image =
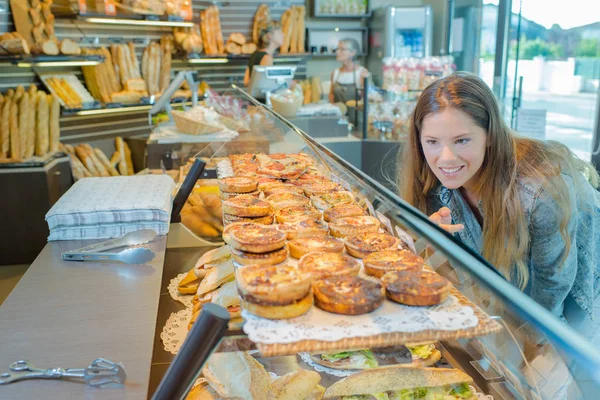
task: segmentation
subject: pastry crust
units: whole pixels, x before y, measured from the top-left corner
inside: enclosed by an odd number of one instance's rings
[[[350,276],[357,276],[360,270],[360,263],[355,259],[345,254],[326,252],[313,252],[307,254],[300,258],[298,265],[300,270],[311,275],[314,280],[324,279],[329,277]]]
[[[274,306],[258,304],[250,302],[243,298],[241,301],[242,308],[253,314],[264,318],[273,319],[285,319],[294,318],[304,314],[309,311],[313,304],[313,295],[310,291],[305,297],[293,303],[285,305],[274,305]]]
[[[307,165],[302,161],[298,160],[291,156],[286,154],[270,154],[272,155],[257,154],[255,157],[258,161],[257,173],[266,176],[281,179],[295,179],[305,172]]]
[[[339,192],[326,193],[314,196],[311,197],[311,201],[314,206],[321,210],[325,210],[331,207],[339,204],[350,203],[355,202],[355,198],[353,194],[349,192],[345,191],[337,191]]]
[[[309,206],[302,205],[300,206],[293,206],[284,208],[277,211],[275,215],[276,219],[279,223],[293,223],[302,221],[308,219],[321,219],[321,213],[317,210]]]
[[[288,253],[286,247],[271,252],[258,254],[246,252],[234,249],[231,249],[231,253],[234,260],[238,263],[242,265],[272,265],[279,264],[287,260]]]
[[[270,183],[261,185],[261,189],[265,195],[268,197],[274,194],[284,192],[289,192],[298,194],[303,195],[304,191],[300,188],[296,186],[291,184],[287,184],[279,182]]]
[[[237,269],[236,274],[236,280],[238,287],[238,291],[245,300],[255,304],[270,305],[287,305],[304,298],[310,291],[312,280],[309,275],[290,265],[249,265]]]
[[[261,200],[249,195],[241,195],[234,198],[223,201],[223,213],[229,214],[241,217],[262,217],[271,214],[272,208],[268,202]]]
[[[224,200],[228,200],[237,197],[241,195],[248,195],[257,198],[259,198],[261,192],[257,190],[254,191],[246,193],[225,192],[221,190],[221,199]]]
[[[438,304],[446,300],[452,285],[447,279],[432,271],[424,270],[420,271],[408,270],[402,271],[394,271],[386,273],[381,279],[386,288],[386,294],[390,299],[399,303],[414,306],[430,306]]]
[[[388,272],[392,271],[411,270],[421,270],[424,264],[424,260],[410,251],[406,250],[385,250],[383,251],[374,252],[364,257],[363,261],[365,272],[369,275],[380,278]]]
[[[331,235],[338,237],[343,237],[356,235],[362,233],[377,232],[380,226],[380,222],[377,218],[370,216],[361,216],[357,217],[350,217],[340,218],[339,220],[333,221],[329,224]]]
[[[254,253],[264,253],[274,251],[283,248],[285,244],[285,234],[273,227],[256,225],[258,226],[248,227],[243,229],[235,230],[230,233],[230,241],[229,245],[233,249]]]
[[[301,206],[309,204],[309,199],[304,196],[303,194],[299,194],[285,191],[286,192],[278,192],[267,197],[265,200],[271,203],[274,210],[278,210],[284,208],[295,206]]]
[[[334,192],[338,191],[342,191],[343,189],[339,184],[329,181],[319,181],[315,182],[311,182],[301,186],[308,197],[321,195],[322,194]]]
[[[371,312],[378,308],[383,302],[385,297],[383,285],[372,281],[357,277],[331,277],[326,279],[315,282],[313,286],[316,306],[326,311],[338,314],[351,315],[359,315]]]
[[[315,236],[311,237],[304,237],[293,240],[288,243],[290,254],[293,258],[299,259],[307,253],[316,252],[321,252],[342,253],[344,249],[344,245],[342,241],[333,237],[323,236]]]
[[[219,187],[222,192],[235,193],[248,193],[256,191],[258,182],[254,178],[237,176],[220,179],[218,180]]]
[[[223,241],[224,239],[225,243],[229,244],[231,232],[236,231],[234,230],[244,229],[256,225],[255,223],[251,222],[234,222],[229,224],[224,228],[224,229],[222,233]]]
[[[324,211],[323,216],[324,220],[328,222],[337,220],[341,218],[367,215],[364,209],[355,203],[343,203],[331,207]]]
[[[328,233],[328,227],[326,223],[319,219],[308,219],[292,224],[278,224],[276,228],[287,234],[287,240],[293,240],[297,238],[303,237],[316,236],[326,236]]]
[[[366,233],[348,237],[345,238],[345,244],[347,252],[351,255],[358,258],[364,258],[372,253],[385,250],[393,250],[397,249],[400,242],[400,240],[388,234],[375,232],[373,233]]]
[[[270,225],[274,223],[274,218],[271,214],[263,217],[241,217],[228,214],[223,214],[223,221],[224,225],[227,225],[238,222],[247,222],[264,225]]]

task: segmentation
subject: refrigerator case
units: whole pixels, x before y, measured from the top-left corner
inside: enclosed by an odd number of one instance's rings
[[[333,370],[316,366],[311,360],[310,353],[334,353],[371,348],[380,367],[413,362],[404,345],[432,343],[443,356],[433,367],[461,369],[472,378],[471,387],[477,394],[490,395],[494,399],[585,399],[581,391],[586,385],[592,394],[600,391],[600,355],[598,349],[592,348],[576,331],[560,321],[509,283],[478,255],[469,250],[396,195],[342,159],[292,124],[252,98],[239,88],[234,87],[238,95],[246,99],[253,109],[252,118],[255,122],[246,140],[258,135],[268,140],[268,153],[305,153],[315,161],[316,168],[324,175],[353,193],[369,213],[379,219],[385,231],[405,241],[415,252],[423,257],[426,264],[453,284],[453,295],[458,301],[472,309],[477,318],[476,325],[462,329],[451,328],[439,329],[435,323],[431,329],[379,334],[363,334],[376,318],[368,319],[364,326],[356,326],[351,316],[341,326],[352,326],[350,338],[324,340],[317,337],[302,337],[310,321],[310,317],[301,317],[294,322],[282,321],[275,324],[268,320],[231,324],[230,328],[205,364],[204,375],[207,380],[196,381],[196,391],[218,392],[219,397],[234,397],[244,393],[243,398],[274,398],[276,391],[298,380],[316,390],[317,382],[326,389],[355,371]],[[227,159],[229,155],[244,153],[242,148],[223,146],[207,146],[200,156]],[[298,329],[290,331],[285,342],[272,341],[277,329],[290,323],[297,324]],[[422,322],[436,317],[425,308],[412,312],[423,313],[415,319]],[[332,314],[321,328],[328,331],[337,315]],[[314,312],[325,312],[313,308],[307,315]],[[427,370],[415,370],[418,375]],[[391,398],[388,394],[376,398]],[[403,399],[418,398],[406,395]],[[375,393],[355,393],[362,395]]]
[[[374,10],[370,23],[370,49],[367,61],[367,67],[373,76],[374,81],[377,86],[382,84],[382,59],[390,57],[415,57],[420,58],[432,55],[433,26],[433,18],[431,6],[417,7],[398,7],[388,6]]]

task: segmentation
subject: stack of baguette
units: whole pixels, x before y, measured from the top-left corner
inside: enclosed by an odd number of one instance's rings
[[[60,143],[60,150],[68,154],[71,160],[71,165],[74,178],[77,180],[87,177],[100,177],[134,175],[134,170],[130,150],[128,146],[121,137],[117,137],[115,141],[116,150],[110,159],[98,148],[94,148],[88,144],[80,144],[75,146]]]
[[[20,85],[16,90],[10,89],[4,95],[0,95],[0,108],[1,112],[0,123],[0,159],[6,162],[17,162],[25,160],[35,155],[41,157],[50,152],[58,150],[60,131],[59,125],[60,111],[60,105],[56,96],[47,94],[42,91],[38,91],[36,86],[32,84],[27,91]]]
[[[305,52],[305,24],[306,10],[305,6],[293,6],[284,12],[281,18],[281,24],[284,35],[284,43],[279,50],[282,54],[289,53],[301,53]]]
[[[99,55],[104,57],[104,61],[100,64],[93,66],[84,66],[82,69],[86,85],[92,96],[97,100],[106,103],[112,102],[112,95],[121,91],[122,87],[120,79],[115,69],[111,52],[105,46],[98,49],[88,48],[83,49],[83,54],[88,55]]]
[[[149,94],[153,95],[157,95],[167,89],[170,83],[170,78],[172,59],[173,41],[173,37],[169,36],[165,36],[160,40],[160,44],[156,42],[150,43],[143,52],[142,59],[142,75],[147,86]]]
[[[204,50],[207,55],[217,55],[224,54],[225,52],[223,37],[221,28],[220,15],[218,7],[213,5],[209,7],[201,12],[201,20],[200,25],[202,37],[203,38]]]
[[[84,104],[94,103],[94,99],[73,73],[66,74],[54,75],[50,76],[44,75],[42,79],[50,90],[59,97],[65,107],[77,109],[83,108]]]
[[[13,32],[11,33],[7,32],[0,35],[0,47],[3,51],[13,55],[26,54],[30,54],[30,50],[29,46],[27,42],[21,34],[17,32]]]
[[[111,97],[112,102],[127,104],[133,104],[138,103],[142,97],[147,95],[147,91],[146,82],[142,79],[139,62],[135,52],[135,47],[133,41],[126,44],[113,44],[111,47],[111,54],[114,68],[120,79],[121,84],[124,90],[112,94]]]

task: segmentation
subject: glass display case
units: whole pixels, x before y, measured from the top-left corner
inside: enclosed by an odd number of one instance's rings
[[[217,177],[240,176],[258,178],[259,188],[246,190],[257,197],[256,206],[268,195],[268,183],[284,180],[291,193],[313,195],[302,204],[321,219],[324,211],[330,234],[338,235],[345,245],[344,255],[357,261],[360,268],[358,285],[355,281],[346,292],[353,302],[355,290],[361,293],[374,286],[380,297],[382,287],[387,287],[386,299],[370,300],[373,309],[354,313],[334,306],[351,300],[332,296],[334,305],[328,308],[318,276],[313,270],[311,295],[315,302],[304,314],[288,319],[272,319],[251,304],[273,304],[250,297],[240,283],[249,264],[261,263],[260,259],[240,259],[239,247],[225,245],[207,252],[205,248],[199,249],[182,264],[180,271],[205,269],[199,276],[206,274],[205,264],[213,263],[208,270],[233,257],[228,271],[218,279],[210,272],[196,283],[199,290],[190,294],[172,293],[183,304],[162,327],[160,317],[157,328],[165,351],[176,355],[181,347],[198,355],[192,365],[189,357],[178,353],[156,394],[157,398],[184,367],[199,379],[185,381],[189,398],[308,399],[332,398],[353,399],[569,399],[592,398],[600,391],[600,353],[573,329],[556,318],[512,285],[488,263],[428,220],[425,216],[389,190],[349,164],[283,118],[234,85],[229,93],[247,102],[249,112],[243,117],[248,129],[221,143],[209,142],[188,146],[183,157],[202,157]],[[338,192],[348,192],[370,222],[377,225],[373,234],[383,234],[393,245],[423,259],[425,272],[408,271],[451,283],[445,297],[423,302],[403,300],[403,305],[394,296],[394,280],[366,270],[364,256],[382,248],[373,243],[357,253],[349,233],[339,227],[349,222],[327,213],[328,208],[315,200],[323,192],[313,191],[313,183],[324,184]],[[286,252],[276,274],[288,274],[285,264],[294,271],[304,271],[292,250],[286,225],[295,224],[304,219],[288,220],[280,209],[267,215],[233,218],[236,222],[260,223],[287,236]],[[203,317],[203,302],[228,306],[232,318],[224,334],[215,334],[216,323],[195,327]],[[229,285],[234,285],[230,296],[243,296],[239,315],[240,298],[229,303],[213,300]],[[431,286],[419,280],[415,294],[423,300]],[[229,204],[223,203],[225,238],[227,234]],[[181,249],[169,248],[166,259],[176,256]],[[185,274],[170,283],[176,289]],[[275,166],[272,174],[264,172],[272,161]],[[309,223],[295,232],[313,228]],[[220,340],[199,340],[216,336]],[[194,340],[198,347],[190,351]],[[164,275],[163,280],[177,277]]]

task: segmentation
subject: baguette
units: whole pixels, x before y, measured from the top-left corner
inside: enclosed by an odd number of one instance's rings
[[[290,44],[289,53],[298,53],[298,35],[299,23],[300,13],[298,7],[292,5],[292,12],[291,17],[292,21],[290,39]]]
[[[133,42],[129,42],[128,45],[129,57],[130,55],[132,72],[134,78],[141,78],[140,71],[139,61],[138,61],[135,50],[135,46]]]
[[[134,175],[135,173],[132,160],[131,152],[129,147],[127,143],[123,141],[123,145],[125,153],[127,169],[128,175]]]
[[[124,142],[122,138],[118,136],[115,140],[116,148],[119,153],[119,159],[118,170],[120,174],[124,176],[129,175],[128,172],[127,164],[125,155]]]
[[[113,43],[110,47],[110,51],[113,64],[113,66],[116,76],[116,77],[119,82],[119,84],[122,88],[122,83],[120,73],[119,61],[118,56],[118,46],[114,44]]]
[[[28,159],[35,154],[36,130],[36,119],[37,101],[38,99],[35,93],[32,94],[33,90],[28,91],[29,99],[29,106],[27,110],[27,114],[26,143],[26,147],[25,158]]]
[[[221,24],[220,17],[220,12],[218,7],[214,5],[214,22],[216,29],[216,39],[217,49],[219,54],[223,54],[224,52],[224,43]]]
[[[144,50],[142,54],[142,66],[141,64],[142,72],[142,77],[145,81],[148,88],[150,88],[149,73],[149,65],[150,51],[151,47],[149,44]]]
[[[87,144],[83,144],[84,149],[87,151],[88,155],[92,160],[96,169],[100,174],[103,177],[107,177],[111,176],[110,174],[98,157],[91,145]]]
[[[37,105],[35,147],[35,154],[38,156],[43,156],[48,153],[49,147],[49,106],[47,97],[45,93],[40,91],[37,95]]]
[[[48,95],[47,99],[49,106],[49,150],[52,152],[58,151],[59,146],[60,142],[60,126],[59,122],[60,116],[60,104],[57,97],[54,95]]]
[[[21,160],[20,143],[19,115],[19,104],[17,100],[12,101],[9,116],[10,145],[10,155],[13,160]]]
[[[18,111],[19,143],[19,148],[20,152],[19,157],[20,159],[24,159],[27,153],[27,140],[29,124],[28,117],[29,119],[29,112],[31,105],[28,92],[25,92],[22,97],[19,103]]]
[[[120,176],[119,172],[115,169],[106,156],[103,151],[98,148],[95,148],[94,151],[97,157],[101,162],[102,164],[111,176]]]
[[[111,157],[110,162],[111,165],[116,169],[120,160],[120,153],[117,151],[115,151]]]
[[[164,92],[168,87],[170,83],[170,79],[172,62],[172,52],[173,46],[171,37],[164,37],[161,41],[161,51],[162,61],[160,65],[159,91]]]
[[[1,48],[11,54],[30,54],[30,49],[28,44],[24,39],[14,38],[5,38],[0,40],[0,44]]]
[[[284,42],[279,51],[283,54],[289,53],[291,42],[291,37],[293,30],[294,20],[294,16],[293,9],[289,9],[284,12],[282,19],[282,25],[284,36]]]
[[[114,66],[111,52],[104,46],[100,48],[100,55],[103,55],[105,58],[104,64],[108,72],[110,83],[110,91],[112,95],[112,93],[120,91],[122,88],[119,82]]]
[[[121,83],[123,86],[130,78],[128,70],[128,65],[125,52],[124,47],[120,45],[116,46],[118,67]]]
[[[25,91],[24,87],[21,85],[19,85],[16,89],[14,95],[14,101],[18,102],[19,101],[20,101]]]
[[[111,102],[111,97],[112,93],[110,86],[110,78],[108,74],[107,67],[107,63],[105,62],[95,67],[95,71],[96,83],[98,86],[100,96],[103,102],[107,103]]]
[[[299,26],[297,31],[298,33],[297,52],[302,53],[306,51],[305,37],[306,31],[305,26],[306,10],[306,6],[299,6],[300,14],[298,21],[299,21]]]
[[[12,106],[12,99],[7,97],[3,101],[1,112],[0,129],[0,139],[1,141],[0,156],[4,158],[8,157],[10,153],[10,114]]]
[[[41,16],[41,8],[39,4],[34,8],[35,7],[33,7],[29,9],[29,14],[32,22],[34,26],[38,26],[42,23]]]
[[[79,158],[84,166],[88,169],[92,176],[98,177],[102,174],[96,168],[95,164],[93,160],[90,156],[86,148],[82,145],[78,145],[74,148],[78,158]]]

